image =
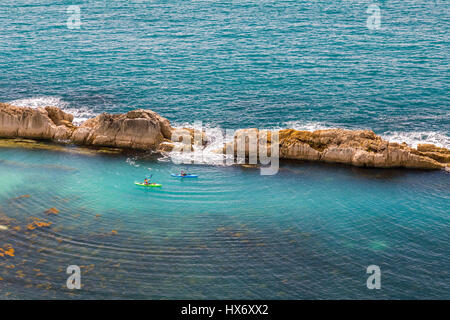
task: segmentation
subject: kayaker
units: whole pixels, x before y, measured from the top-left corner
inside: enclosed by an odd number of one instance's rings
[[[145,178],[144,183],[146,185],[148,185],[148,181],[147,178]]]
[[[181,176],[186,176],[187,174],[185,171],[181,170]]]

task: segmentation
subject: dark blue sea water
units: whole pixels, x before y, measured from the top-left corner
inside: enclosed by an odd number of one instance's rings
[[[135,108],[151,108],[178,124],[200,120],[211,125],[225,128],[283,126],[292,121],[299,126],[318,123],[328,126],[371,129],[378,133],[399,134],[402,140],[427,139],[449,146],[449,9],[447,1],[378,1],[382,13],[380,30],[368,30],[366,10],[373,1],[288,1],[258,0],[224,1],[145,0],[139,1],[18,1],[2,3],[0,34],[0,100],[5,101],[43,97],[61,99],[58,103],[90,113],[126,111]],[[80,4],[82,26],[78,29],[68,29],[66,23],[70,15],[66,12],[68,5]],[[48,104],[49,100],[34,102]]]
[[[9,229],[0,229],[0,248],[13,246],[16,256],[0,257],[0,298],[231,298],[304,299],[450,298],[450,185],[449,174],[443,171],[375,170],[285,161],[277,175],[262,177],[258,170],[208,165],[190,167],[201,176],[197,181],[180,181],[169,177],[181,167],[151,157],[133,156],[89,156],[72,153],[0,148],[0,223]],[[222,1],[27,1],[3,2],[0,14],[0,101],[29,106],[57,105],[75,114],[78,122],[102,112],[122,112],[136,108],[150,108],[171,120],[174,125],[190,125],[198,119],[210,128],[289,127],[309,129],[333,127],[368,128],[393,141],[428,142],[450,147],[449,60],[449,9],[447,1],[377,1],[382,13],[380,29],[372,30],[367,27],[369,1],[284,1],[262,0]],[[74,292],[65,288],[67,265],[82,265],[82,289]],[[368,290],[366,268],[373,263],[382,267],[382,290]],[[68,5],[80,5],[81,29],[67,28]],[[142,190],[132,183],[151,173],[163,189]],[[32,216],[52,222],[51,227],[26,230]],[[44,212],[54,206],[60,213],[50,217]]]

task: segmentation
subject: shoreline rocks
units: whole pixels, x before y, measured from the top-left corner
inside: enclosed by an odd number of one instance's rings
[[[279,131],[280,139],[280,158],[306,160],[348,164],[359,167],[390,168],[433,169],[443,169],[450,163],[449,150],[433,146],[427,147],[427,151],[422,152],[405,144],[393,143],[387,141],[376,135],[373,131],[367,130],[351,130],[337,129],[319,130],[312,132],[288,129]]]
[[[172,130],[169,121],[151,110],[138,109],[122,114],[110,114],[104,113],[83,123],[80,127],[76,127],[69,139],[75,143],[83,145],[101,146],[136,149],[153,149],[159,146],[162,141],[170,139]]]
[[[38,108],[18,107],[7,104],[0,103],[0,138],[15,138],[48,140],[56,142],[68,142],[80,145],[91,146],[137,149],[141,150],[156,149],[161,142],[170,140],[172,129],[167,119],[150,110],[138,109],[122,114],[110,114],[104,113],[88,120],[80,126],[73,125],[73,116],[55,107]]]
[[[88,120],[79,126],[73,125],[73,115],[67,113],[56,107],[34,108],[13,106],[5,103],[0,103],[0,138],[15,138],[45,140],[61,143],[72,143],[76,145],[170,152],[174,145],[171,140],[172,134],[178,129],[171,127],[169,120],[150,110],[138,109],[122,114],[112,114],[104,113]],[[339,129],[317,130],[313,132],[290,129],[279,130],[279,151],[280,159],[292,159],[347,164],[359,167],[428,169],[448,169],[450,165],[450,150],[429,144],[420,144],[417,148],[413,148],[404,143],[394,143],[384,140],[372,131],[368,130],[351,130]],[[243,129],[236,131],[234,143],[248,135],[254,135],[256,144],[260,138],[259,129]],[[248,141],[245,150],[247,157],[249,149],[257,150],[258,146],[251,146]],[[207,145],[208,137],[201,131],[202,144]],[[190,136],[196,132],[191,129],[185,129]],[[270,133],[266,139],[270,149],[271,138]],[[227,144],[220,152],[225,152],[226,148],[231,146]],[[236,154],[236,144],[233,150]]]
[[[340,163],[358,167],[387,168],[432,169],[446,169],[450,164],[450,150],[432,145],[419,145],[417,149],[411,147],[406,144],[392,143],[383,139],[370,130],[355,130],[337,129],[317,130],[312,132],[289,129],[278,130],[279,136],[279,153],[280,159],[288,159],[332,163]],[[225,153],[227,148],[234,151],[234,155],[237,156],[237,140],[247,139],[245,143],[245,155],[248,159],[250,147],[256,152],[261,142],[260,131],[255,128],[250,129],[240,129],[235,132],[234,141],[226,144],[221,153]],[[270,150],[271,139],[269,134],[267,149]]]

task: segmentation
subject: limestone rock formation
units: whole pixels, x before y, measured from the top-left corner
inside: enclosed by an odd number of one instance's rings
[[[305,131],[289,130],[280,130],[280,158],[321,161],[328,162],[349,164],[361,167],[367,167],[390,168],[395,167],[429,169],[437,169],[444,168],[449,161],[438,157],[438,153],[444,153],[443,150],[434,150],[427,152],[421,152],[404,144],[392,143],[384,140],[372,131],[368,130],[349,130],[337,129],[319,130],[312,132]]]
[[[54,124],[58,126],[63,124],[72,123],[74,116],[70,114],[64,112],[60,109],[56,107],[50,106],[45,107],[46,112],[47,110],[48,117],[52,120]]]
[[[170,139],[172,129],[168,120],[150,110],[139,109],[123,114],[110,114],[104,113],[94,118],[88,120],[79,127],[75,129],[72,135],[72,141],[79,144],[98,146],[103,146],[138,149],[144,149],[155,148],[166,139]]]
[[[412,148],[405,144],[391,143],[382,139],[371,130],[350,130],[338,129],[318,130],[313,132],[290,129],[279,130],[279,150],[281,159],[293,159],[348,164],[360,167],[393,168],[440,169],[444,168],[450,164],[450,150],[432,145],[419,145],[418,149]],[[234,150],[236,154],[236,141],[252,135],[257,137],[257,141],[261,139],[258,129],[242,129],[235,132]],[[245,153],[248,157],[249,146],[247,141],[245,148]],[[257,150],[255,145],[252,150]]]
[[[167,119],[150,110],[137,109],[124,114],[110,114],[104,113],[94,118],[88,120],[80,126],[72,125],[73,115],[68,114],[55,107],[38,108],[18,107],[0,103],[0,137],[7,138],[24,138],[71,142],[75,144],[97,146],[142,149],[154,149],[162,142],[171,138],[172,127]]]
[[[255,159],[258,158],[259,153],[261,152],[265,155],[270,156],[271,154],[271,132],[265,130],[261,131],[256,128],[250,128],[248,129],[240,129],[235,132],[233,141],[225,144],[222,151],[224,153],[230,153],[230,151],[236,155],[240,153],[246,156],[244,157],[249,157],[250,152],[256,155]],[[264,148],[263,150],[260,150],[260,146]]]
[[[0,103],[0,137],[4,137],[8,138],[15,137],[54,140],[66,139],[70,137],[71,129],[60,122],[63,120],[74,118],[58,109],[49,109],[50,113],[44,108],[37,108],[17,107],[2,103]],[[52,120],[51,116],[55,119],[56,123]]]
[[[172,128],[169,121],[151,110],[138,109],[122,114],[102,114],[86,121],[80,127],[73,124],[73,116],[55,107],[36,108],[20,107],[0,103],[0,138],[17,138],[45,140],[83,145],[147,150],[151,149],[169,153],[179,141],[172,143],[171,139],[175,133],[180,139],[177,129]],[[361,167],[439,169],[450,167],[450,150],[427,144],[418,145],[417,149],[404,144],[392,143],[384,140],[373,132],[368,130],[348,130],[340,129],[318,130],[313,132],[287,129],[278,131],[279,141],[279,154],[281,159],[294,159],[348,164]],[[266,144],[270,151],[272,134],[265,135],[257,129],[242,129],[235,132],[234,141],[226,145],[218,152],[224,152],[228,149],[237,154],[237,142],[244,143],[243,151],[248,158],[250,151],[259,151],[259,146]],[[192,138],[197,135],[202,138],[196,147],[201,147],[208,143],[208,137],[202,132],[184,128],[182,136],[188,136],[191,145],[186,150],[192,150],[195,142]]]
[[[437,161],[443,163],[450,163],[450,150],[444,148],[436,147],[435,145],[429,144],[420,144],[417,146],[417,150],[415,153],[419,155],[429,157],[436,160]]]

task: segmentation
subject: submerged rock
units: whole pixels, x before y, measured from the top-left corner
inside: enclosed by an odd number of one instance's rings
[[[54,215],[59,213],[59,210],[53,207],[45,211],[45,213],[50,214],[54,214]]]
[[[33,149],[42,150],[71,153],[87,155],[106,154],[119,154],[123,152],[123,149],[118,148],[104,147],[83,147],[79,146],[75,147],[69,147],[52,143],[49,143],[45,141],[26,139],[14,138],[16,139],[0,139],[0,148],[16,148]],[[59,166],[60,169],[64,168],[63,166]],[[72,167],[70,170],[74,170]],[[67,169],[69,167],[65,167]]]
[[[22,195],[14,198],[11,200],[15,200],[24,198],[28,198],[31,196],[27,194],[26,195]]]
[[[52,225],[52,222],[48,222],[44,221],[41,219],[35,217],[31,217],[32,222],[30,223],[26,226],[28,230],[32,230],[31,231],[37,228],[39,228],[48,227]]]
[[[1,248],[0,246],[0,257],[4,257],[8,256],[13,257],[15,256],[15,252],[14,248],[9,245],[8,244],[5,248]]]

